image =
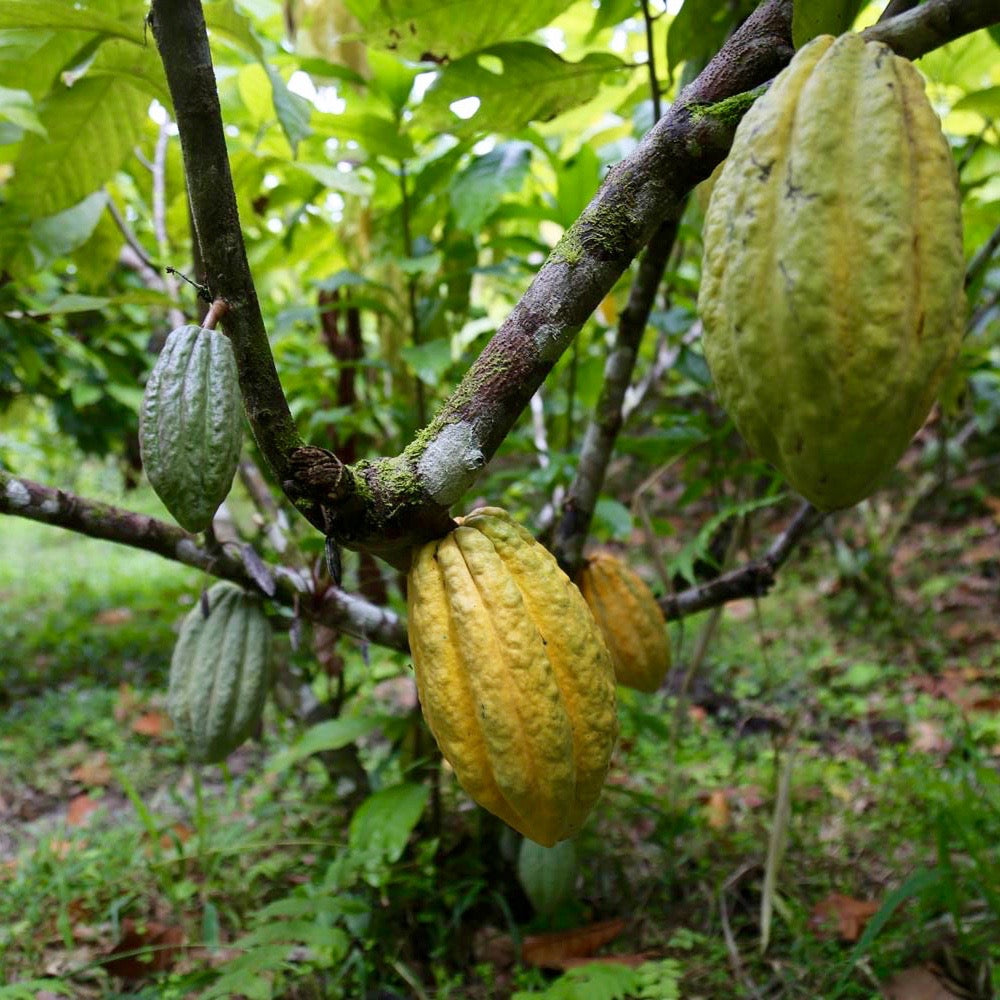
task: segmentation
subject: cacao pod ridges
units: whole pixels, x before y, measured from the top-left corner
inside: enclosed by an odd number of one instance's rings
[[[579,587],[599,626],[609,649],[618,683],[648,693],[658,689],[671,666],[671,651],[664,618],[654,595],[643,579],[618,557],[608,552],[598,551],[588,556],[578,576]]]
[[[261,717],[271,678],[272,631],[258,599],[232,583],[220,582],[213,585],[184,619],[171,659],[168,695],[168,713],[182,742],[193,760],[205,763],[220,762],[249,737]]]
[[[837,39],[823,35],[804,46],[739,124],[729,156],[713,190],[704,228],[704,261],[699,301],[705,354],[721,401],[751,448],[778,468],[797,491],[823,511],[850,506],[869,494],[892,469],[927,416],[938,389],[960,346],[965,308],[960,199],[953,159],[916,68],[886,47],[850,33]]]
[[[409,638],[422,710],[435,739],[463,788],[473,799],[527,837],[548,847],[578,831],[600,792],[617,735],[614,680],[610,656],[598,628],[579,591],[559,568],[553,556],[502,510],[484,507],[461,519],[455,531],[416,550],[408,577]]]
[[[230,342],[223,334],[189,324],[171,332],[147,381],[140,413],[140,452],[147,477],[160,499],[181,526],[193,533],[207,528],[231,487],[238,464],[242,433],[242,409],[235,358]]]

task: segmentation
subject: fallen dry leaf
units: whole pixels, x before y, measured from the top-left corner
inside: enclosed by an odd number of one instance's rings
[[[959,560],[963,564],[969,566],[996,561],[1000,561],[1000,538],[988,538],[963,551]]]
[[[84,849],[87,845],[87,840],[78,840],[72,841],[59,838],[54,838],[50,840],[48,845],[50,850],[55,856],[61,860],[65,860],[73,851]]]
[[[591,957],[601,947],[620,935],[626,927],[626,920],[618,918],[564,931],[526,936],[522,944],[522,961],[527,965],[547,968],[562,969],[566,959]]]
[[[754,600],[747,598],[731,601],[724,605],[726,615],[736,621],[744,621],[750,618],[754,614],[755,604]]]
[[[884,994],[886,1000],[959,1000],[956,994],[949,990],[926,968],[916,967],[899,972],[885,987]]]
[[[70,777],[76,781],[91,787],[98,786],[106,786],[111,783],[112,775],[107,753],[103,751],[98,751],[84,761],[70,772]]]
[[[941,723],[931,720],[921,720],[912,724],[909,729],[910,744],[914,750],[930,754],[947,753],[951,748],[951,742],[945,735]]]
[[[118,626],[127,623],[133,619],[134,613],[130,608],[124,607],[110,608],[99,611],[93,618],[94,625],[113,626]]]
[[[715,830],[722,830],[728,827],[730,823],[730,809],[726,791],[716,790],[710,794],[705,808],[708,826]]]
[[[477,962],[484,962],[499,968],[505,969],[514,965],[516,957],[515,945],[512,936],[491,925],[487,925],[477,929],[473,934],[472,948],[473,956]]]
[[[132,732],[158,739],[163,737],[172,727],[171,721],[165,713],[154,710],[143,714],[134,720],[131,726]]]
[[[703,728],[708,719],[708,712],[703,706],[697,705],[692,705],[688,707],[687,714],[689,720],[694,724]]]
[[[175,957],[184,937],[182,929],[178,927],[169,927],[154,921],[139,923],[128,917],[122,920],[122,938],[109,954],[109,960],[104,963],[104,967],[110,974],[133,980],[148,977],[151,973],[169,970],[173,965]]]
[[[79,827],[86,824],[90,815],[99,808],[99,803],[86,794],[81,794],[70,800],[67,812],[67,824],[72,827]]]
[[[880,908],[879,902],[859,900],[839,893],[831,893],[815,905],[809,919],[809,926],[817,936],[826,936],[833,930],[840,940],[853,943],[859,938],[866,924]]]
[[[141,708],[141,698],[128,683],[123,682],[119,684],[117,700],[113,712],[115,720],[119,723],[123,723]]]
[[[182,845],[189,841],[194,834],[194,830],[180,822],[174,824],[160,836],[160,845],[165,849],[173,848],[179,843]]]

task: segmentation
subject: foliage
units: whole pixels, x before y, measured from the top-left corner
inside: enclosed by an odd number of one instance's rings
[[[387,992],[439,997],[731,995],[733,950],[772,996],[871,996],[871,980],[943,951],[984,978],[1000,963],[996,878],[996,436],[1000,427],[999,269],[987,255],[969,275],[970,328],[939,408],[886,488],[859,509],[832,518],[767,600],[687,618],[669,629],[677,667],[657,693],[619,692],[622,733],[602,807],[580,834],[577,893],[547,919],[537,918],[516,881],[516,853],[440,764],[416,709],[407,657],[324,629],[275,604],[277,683],[258,741],[238,751],[224,768],[190,768],[164,720],[165,674],[177,622],[210,580],[172,561],[0,517],[0,806],[13,820],[0,843],[0,996],[67,995],[359,997]],[[666,3],[628,0],[543,0],[535,4],[211,1],[204,3],[243,234],[280,379],[303,439],[356,462],[401,451],[450,392],[610,171],[650,129],[658,100],[673,101],[754,4]],[[7,0],[0,10],[0,468],[168,520],[139,474],[137,427],[142,388],[169,329],[200,318],[197,293],[167,266],[201,282],[173,113],[141,0]],[[761,550],[788,521],[784,480],[743,448],[713,397],[696,319],[705,188],[688,201],[640,352],[626,420],[595,516],[592,540],[625,545],[657,593],[688,587]],[[585,427],[601,394],[605,361],[639,267],[633,264],[583,327],[466,501],[502,504],[544,534],[547,508],[574,477]],[[959,171],[967,263],[993,235],[1000,200],[996,33],[979,31],[918,61]],[[228,555],[253,549],[320,591],[330,583],[321,540],[288,503],[267,513],[241,481],[224,505],[234,535],[206,539]],[[608,952],[653,959],[636,967],[593,966],[554,977],[516,960],[524,935],[585,925],[626,912],[634,919]],[[777,874],[769,952],[759,955],[761,872],[779,772],[791,751],[789,842]],[[831,892],[880,907],[860,941],[816,929],[813,910]],[[401,613],[406,604],[394,572],[345,552],[343,586]],[[795,4],[798,36],[875,21],[883,3]]]

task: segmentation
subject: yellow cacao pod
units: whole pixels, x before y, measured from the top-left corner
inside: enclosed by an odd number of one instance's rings
[[[642,578],[617,557],[607,552],[596,552],[588,557],[579,575],[579,587],[600,628],[610,653],[618,683],[641,691],[652,692],[659,687],[671,665],[671,653],[663,616],[653,594]]]
[[[836,39],[822,35],[803,47],[741,121],[728,159],[714,189],[704,228],[704,260],[699,306],[704,326],[704,351],[721,400],[750,447],[776,466],[800,493],[824,511],[849,506],[868,495],[891,470],[926,417],[961,341],[965,303],[960,201],[953,158],[915,67],[884,46],[851,33]]]
[[[578,831],[601,791],[617,734],[614,679],[610,656],[586,602],[549,552],[503,510],[486,507],[472,512],[449,534],[416,550],[408,577],[409,637],[421,706],[430,729],[463,788],[477,802],[525,836],[548,847]]]

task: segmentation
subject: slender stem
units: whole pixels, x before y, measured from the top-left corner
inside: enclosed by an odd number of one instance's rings
[[[587,428],[575,477],[568,491],[552,545],[553,551],[564,570],[572,576],[579,567],[594,511],[618,433],[622,425],[622,408],[626,392],[630,384],[639,348],[676,234],[676,225],[668,222],[657,231],[643,255],[625,307],[620,316],[615,344],[606,361],[603,384],[596,408]]]
[[[401,198],[401,217],[404,252],[409,261],[413,260],[413,245],[411,225],[411,215],[407,179],[406,161],[399,161],[399,179]],[[414,346],[419,346],[422,340],[417,303],[417,285],[415,276],[408,274],[407,281],[408,306],[411,325],[411,338]],[[418,426],[424,426],[427,421],[426,397],[423,383],[419,375],[415,375],[415,390]]]
[[[1000,246],[1000,225],[998,225],[986,242],[978,249],[966,268],[965,287],[968,288],[990,264],[994,254]]]
[[[659,121],[662,116],[662,105],[659,81],[656,66],[653,27],[653,21],[649,8],[649,0],[641,0],[647,47],[647,65],[649,77],[654,122]]]

